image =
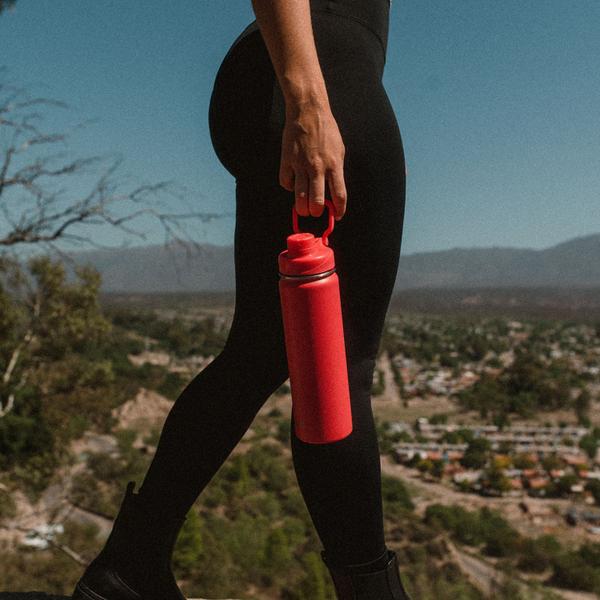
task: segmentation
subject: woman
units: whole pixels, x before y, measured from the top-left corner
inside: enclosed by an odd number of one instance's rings
[[[385,546],[379,452],[370,399],[376,356],[399,261],[405,199],[405,167],[401,133],[381,79],[386,57],[390,0],[252,0],[256,18],[234,42],[220,66],[212,92],[209,113],[211,139],[218,158],[236,180],[236,212],[235,241],[236,301],[232,326],[223,351],[186,386],[169,413],[153,460],[137,495],[130,481],[107,544],[81,577],[73,596],[79,600],[182,600],[170,567],[171,552],[188,510],[239,441],[264,403],[288,378],[278,284],[277,258],[291,232],[293,204],[298,212],[300,229],[321,235],[328,223],[324,197],[333,200],[337,222],[328,242],[334,250],[339,280],[354,430],[347,438],[328,444],[307,444],[295,437],[292,415],[291,446],[298,483],[324,548],[320,555],[330,571],[339,600],[403,600],[408,598],[399,578],[396,554]]]

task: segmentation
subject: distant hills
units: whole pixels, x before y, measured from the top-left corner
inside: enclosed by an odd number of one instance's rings
[[[416,253],[402,256],[394,291],[424,288],[530,287],[534,286],[571,287],[600,287],[600,233],[572,239],[542,250],[505,247],[492,247],[454,248],[441,251]],[[232,246],[202,245],[198,248],[186,248],[181,243],[120,249],[83,251],[70,254],[77,264],[87,263],[96,267],[103,276],[102,291],[146,293],[157,292],[207,292],[235,290],[235,272]]]

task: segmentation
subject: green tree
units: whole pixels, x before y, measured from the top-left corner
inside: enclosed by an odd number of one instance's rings
[[[382,474],[382,495],[384,504],[397,507],[401,511],[410,511],[414,509],[414,505],[409,494],[408,490],[402,481],[396,477],[394,477]]]
[[[552,483],[549,487],[549,494],[553,496],[564,497],[568,497],[571,493],[571,487],[578,483],[578,478],[575,474],[569,473],[561,477],[556,481]]]
[[[474,438],[469,444],[460,463],[465,467],[471,469],[480,469],[484,467],[487,462],[491,445],[489,441],[486,438],[481,437],[477,438]]]
[[[13,467],[39,491],[51,475],[59,456],[66,455],[65,442],[76,432],[82,431],[84,407],[78,406],[78,410],[65,410],[64,397],[77,397],[87,389],[94,394],[102,391],[102,385],[112,379],[110,363],[87,360],[83,354],[96,352],[97,347],[107,340],[112,327],[103,315],[98,302],[99,274],[89,267],[77,267],[75,283],[67,283],[63,265],[45,256],[32,257],[27,263],[28,274],[17,261],[4,257],[0,261],[0,304],[3,308],[0,320],[0,370],[3,374],[0,390],[0,468],[8,469]]]
[[[417,464],[417,469],[423,474],[432,472],[433,467],[433,463],[431,459],[426,458],[424,459],[420,459]]]
[[[253,481],[249,469],[247,456],[243,454],[241,455],[237,455],[231,462],[231,464],[227,473],[227,478],[234,483],[231,490],[236,497],[242,498],[250,491],[253,486]]]
[[[284,530],[278,527],[269,532],[266,542],[265,550],[262,567],[269,575],[271,579],[281,574],[286,573],[293,559],[292,548]]]
[[[558,555],[561,550],[561,544],[553,535],[544,535],[534,539],[524,539],[519,550],[519,557],[517,565],[519,569],[528,572],[542,573],[551,566],[554,558]]]
[[[598,448],[599,443],[597,438],[592,434],[585,434],[581,439],[579,443],[579,447],[585,451],[589,458],[593,460],[595,458]]]
[[[554,573],[551,581],[556,585],[564,588],[600,594],[600,569],[586,562],[585,557],[581,556],[580,552],[569,552],[560,555],[554,559],[553,564]]]
[[[182,577],[187,577],[195,571],[203,553],[203,537],[201,531],[201,520],[196,510],[193,508],[188,513],[184,523],[177,539],[173,554],[173,567],[177,574]]]
[[[303,557],[303,561],[306,573],[305,577],[301,582],[299,586],[299,592],[297,596],[297,600],[328,600],[327,588],[328,590],[327,581],[328,575],[325,571],[326,567],[317,553],[313,551],[309,551]]]
[[[590,480],[586,485],[586,490],[590,492],[595,500],[596,504],[600,506],[600,480]]]
[[[586,425],[589,420],[589,411],[591,404],[591,396],[589,391],[587,388],[583,388],[577,397],[574,402],[575,411],[578,418],[579,423]]]
[[[442,477],[444,473],[444,462],[441,460],[433,460],[432,463],[432,467],[430,473],[431,471],[432,476],[438,479],[442,478]]]
[[[504,473],[504,470],[493,462],[483,473],[483,483],[490,489],[502,493],[509,491],[512,488],[509,480]]]
[[[579,549],[579,555],[585,560],[586,564],[590,565],[596,568],[600,568],[600,543],[584,543]]]
[[[563,464],[562,460],[556,453],[552,453],[545,456],[542,460],[542,466],[548,473],[549,471],[561,468]]]
[[[521,537],[519,533],[511,527],[505,519],[500,514],[485,507],[480,510],[479,517],[484,534],[485,542],[484,552],[490,556],[499,557],[507,557],[513,555],[519,547],[521,542]]]
[[[0,263],[0,271],[10,284],[0,284],[0,303],[6,311],[2,320],[3,336],[0,342],[0,364],[5,364],[2,392],[4,403],[0,416],[4,415],[14,407],[19,390],[34,378],[35,372],[48,371],[49,362],[64,358],[67,353],[82,352],[105,340],[111,329],[110,323],[101,312],[98,297],[101,275],[91,267],[81,266],[76,268],[77,282],[67,284],[65,269],[61,262],[53,262],[48,256],[36,256],[28,261],[29,274],[25,274],[18,263],[5,257]],[[33,279],[33,287],[29,283],[29,279]]]

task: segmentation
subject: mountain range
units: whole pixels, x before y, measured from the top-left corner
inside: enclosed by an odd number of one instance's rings
[[[415,253],[401,256],[394,291],[420,288],[532,287],[537,286],[572,287],[600,287],[600,233],[571,239],[544,249],[501,247],[457,247],[445,250]],[[159,245],[72,252],[70,256],[76,264],[92,264],[102,275],[102,291],[147,293],[162,292],[206,292],[235,290],[235,273],[233,247],[208,244],[194,246],[177,243]],[[72,270],[67,268],[70,279],[73,275]]]

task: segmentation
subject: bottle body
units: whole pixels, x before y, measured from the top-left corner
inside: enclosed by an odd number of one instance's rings
[[[332,249],[323,245],[310,234],[299,234],[296,242],[307,246],[300,252],[284,251],[279,256],[280,273],[279,288],[290,380],[295,429],[298,439],[308,443],[328,443],[345,438],[352,430],[352,418],[338,276],[335,272]],[[288,249],[292,246],[294,236],[288,236]]]

